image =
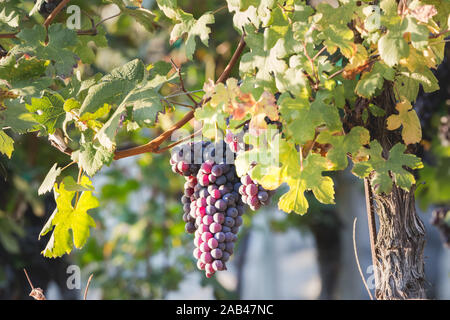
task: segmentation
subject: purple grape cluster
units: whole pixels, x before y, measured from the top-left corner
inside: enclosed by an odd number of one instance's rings
[[[238,190],[242,198],[242,201],[250,207],[254,211],[258,210],[262,205],[267,205],[271,200],[272,194],[273,196],[273,191],[264,189],[264,188],[253,181],[249,175],[243,175],[241,178],[241,185]]]
[[[216,156],[216,150],[219,146],[226,156],[230,150],[226,144],[221,141],[217,144],[205,143],[201,145],[190,143],[172,151],[171,163],[173,171],[186,177],[185,190],[182,200],[184,212],[183,218],[186,223],[186,232],[195,234],[194,242],[195,248],[193,253],[197,261],[197,265],[200,270],[204,270],[208,279],[217,271],[226,270],[226,263],[233,252],[239,229],[243,222],[244,204],[238,191],[241,185],[234,165],[228,163],[225,155],[219,162]],[[202,148],[202,156],[195,156],[195,147]],[[193,159],[200,161],[201,165],[189,161]]]

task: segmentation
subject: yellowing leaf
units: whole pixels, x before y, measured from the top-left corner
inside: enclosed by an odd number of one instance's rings
[[[422,137],[422,133],[419,119],[416,113],[409,101],[405,100],[396,105],[396,108],[400,114],[396,115],[392,115],[387,118],[387,128],[390,130],[394,130],[402,126],[402,138],[405,144],[412,144],[420,142]]]
[[[98,207],[99,203],[97,199],[92,195],[92,191],[87,191],[83,192],[74,207],[73,203],[76,192],[66,190],[65,184],[73,184],[73,178],[69,176],[62,181],[59,186],[56,183],[54,187],[57,207],[43,228],[39,236],[43,236],[53,229],[53,233],[46,247],[42,252],[43,256],[53,258],[59,257],[67,253],[70,253],[73,247],[80,248],[84,246],[90,234],[90,227],[95,227],[95,223],[92,217],[86,213],[89,210]],[[91,182],[87,176],[83,176],[81,180],[81,184],[91,186]]]
[[[14,149],[14,145],[13,147],[14,142],[12,138],[7,135],[3,130],[0,130],[0,152],[8,156],[8,158],[11,158],[12,153]]]

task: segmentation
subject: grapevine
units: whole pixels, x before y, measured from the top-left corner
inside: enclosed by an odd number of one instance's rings
[[[184,193],[181,200],[186,233],[194,234],[194,255],[198,266],[209,278],[217,271],[226,270],[247,205],[252,211],[269,204],[275,191],[279,189],[278,210],[303,215],[309,211],[308,193],[323,204],[335,204],[335,185],[331,172],[348,170],[365,183],[368,212],[374,213],[375,203],[380,223],[380,231],[386,238],[372,243],[374,263],[387,280],[378,285],[376,296],[382,298],[424,298],[423,229],[416,216],[414,193],[416,189],[425,204],[447,205],[450,199],[447,164],[449,160],[449,112],[436,105],[436,134],[422,133],[423,122],[431,122],[431,117],[422,117],[416,102],[419,92],[431,93],[440,89],[434,71],[443,62],[449,33],[450,4],[448,0],[315,1],[227,0],[226,5],[203,12],[187,12],[174,0],[158,0],[150,5],[140,1],[105,0],[100,4],[84,3],[76,15],[79,26],[69,27],[71,0],[0,1],[0,151],[2,159],[10,161],[20,144],[16,142],[19,135],[37,135],[66,156],[66,163],[48,163],[49,170],[38,190],[39,195],[53,192],[57,206],[39,235],[52,235],[41,254],[50,258],[60,257],[84,246],[97,222],[91,215],[99,205],[92,179],[103,168],[121,159],[146,153],[165,154],[169,149],[171,170],[184,177]],[[166,58],[150,63],[139,53],[112,67],[99,67],[100,48],[111,46],[105,22],[120,16],[130,18],[144,31],[135,37],[145,37],[162,29],[168,30]],[[205,65],[200,57],[217,49],[210,47],[220,16],[235,30],[237,38],[225,63],[218,65],[194,89],[183,67]],[[168,142],[178,131],[195,125],[194,120],[201,123],[202,142]],[[389,242],[415,247],[413,260],[392,252]],[[144,132],[152,137],[130,146],[129,136]],[[400,216],[391,211],[402,204],[408,223],[396,223]],[[100,10],[113,3],[119,13],[104,17]],[[446,233],[439,210],[433,221]],[[424,163],[419,156],[433,158],[432,164]],[[409,234],[418,234],[411,240],[403,237]],[[420,279],[405,285],[402,280]],[[77,167],[76,173],[69,174],[69,168]],[[402,270],[392,276],[389,270]],[[377,233],[372,222],[371,235]],[[407,263],[418,260],[414,268]]]

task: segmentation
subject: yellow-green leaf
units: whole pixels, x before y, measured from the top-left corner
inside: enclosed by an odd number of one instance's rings
[[[419,119],[416,113],[409,101],[405,100],[396,104],[396,108],[399,113],[398,115],[393,114],[387,118],[387,128],[390,130],[394,130],[402,126],[402,138],[405,144],[412,144],[417,143],[421,141],[422,135],[421,127]]]

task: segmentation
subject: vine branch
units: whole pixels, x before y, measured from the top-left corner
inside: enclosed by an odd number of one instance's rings
[[[159,153],[161,151],[159,148],[161,144],[171,136],[174,131],[182,127],[187,123],[194,118],[194,109],[185,115],[181,120],[176,123],[170,128],[157,137],[146,144],[139,146],[123,150],[119,150],[115,152],[114,160],[118,160],[124,158],[149,152],[155,153]],[[244,39],[245,33],[241,38],[237,48],[229,62],[222,73],[217,80],[216,84],[224,82],[229,76],[233,68],[239,59],[246,45]],[[200,107],[211,99],[209,98],[203,99],[199,102],[196,102],[195,107]]]
[[[50,14],[44,22],[43,26],[44,25],[47,28],[52,22],[60,12],[70,1],[71,0],[62,0],[58,5]]]

